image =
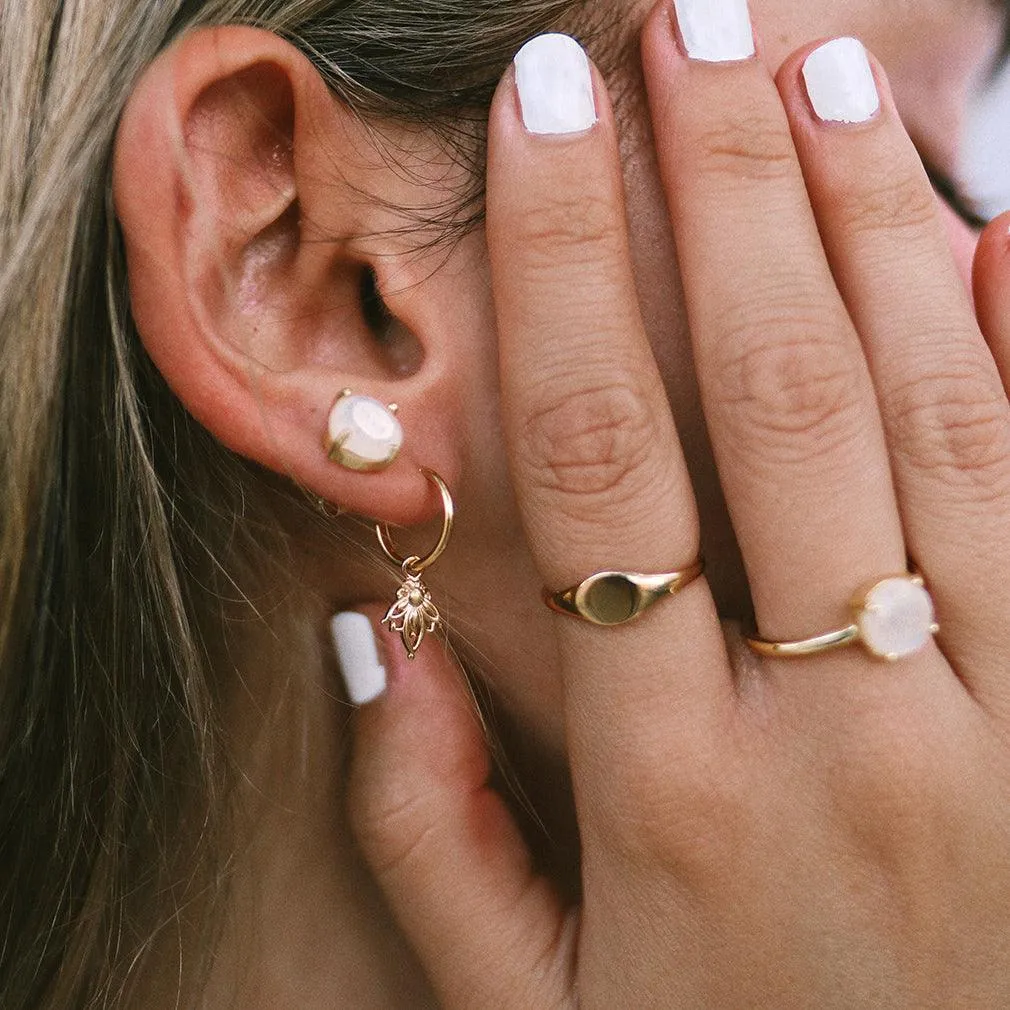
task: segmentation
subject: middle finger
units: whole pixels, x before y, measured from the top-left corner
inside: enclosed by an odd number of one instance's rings
[[[856,333],[828,266],[780,96],[767,67],[747,50],[751,34],[744,0],[678,0],[679,25],[666,2],[654,11],[643,33],[643,59],[660,164],[676,241],[703,403],[726,496],[745,560],[760,632],[769,639],[800,639],[846,622],[845,604],[859,585],[906,569],[906,556],[881,421],[867,365]]]
[[[698,517],[687,471],[665,393],[641,319],[630,258],[615,121],[601,80],[596,82],[580,47],[571,38],[548,34],[526,44],[496,95],[489,122],[487,189],[487,234],[498,324],[503,419],[520,509],[538,568],[551,591],[574,586],[593,573],[616,570],[647,573],[684,570],[698,555]],[[574,752],[580,743],[609,763],[620,740],[632,741],[642,720],[654,723],[656,709],[681,713],[686,729],[722,716],[731,691],[729,669],[710,594],[701,579],[676,600],[654,608],[633,623],[602,629],[562,614],[557,622]],[[694,660],[679,677],[671,677],[666,654],[690,656]]]

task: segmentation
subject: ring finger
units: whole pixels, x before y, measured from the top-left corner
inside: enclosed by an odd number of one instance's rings
[[[781,68],[778,79],[806,176],[807,186],[836,282],[860,334],[879,398],[909,551],[930,582],[942,620],[942,646],[955,667],[976,690],[994,676],[993,690],[1003,691],[1006,649],[1000,629],[1010,601],[1002,566],[996,563],[1010,549],[1010,525],[1004,504],[1010,494],[1010,410],[994,359],[976,325],[964,284],[955,267],[937,202],[919,157],[900,120],[882,73],[857,40],[842,38],[800,52]],[[973,572],[970,588],[965,585],[965,572]]]

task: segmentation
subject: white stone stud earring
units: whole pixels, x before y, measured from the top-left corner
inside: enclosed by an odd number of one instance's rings
[[[397,408],[395,404],[386,405],[371,397],[354,393],[349,389],[344,389],[338,396],[329,414],[327,433],[324,446],[329,458],[343,467],[357,471],[379,471],[389,466],[396,458],[403,442],[403,429],[396,416]]]

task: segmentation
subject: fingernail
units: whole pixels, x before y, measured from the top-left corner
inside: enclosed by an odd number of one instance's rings
[[[824,122],[857,123],[870,121],[880,109],[880,98],[866,49],[856,38],[839,38],[822,45],[808,56],[803,67],[803,74],[808,95],[816,116]]]
[[[681,37],[688,56],[693,59],[708,62],[729,62],[749,59],[755,55],[753,32],[746,0],[674,0],[674,6]]]
[[[524,125],[531,133],[543,135],[567,134],[589,130],[597,121],[589,61],[581,46],[568,35],[553,33],[537,36],[525,44],[514,57],[516,84]]]
[[[381,663],[371,622],[365,615],[355,612],[345,612],[335,615],[331,620],[331,632],[340,667],[350,699],[354,705],[365,705],[377,699],[385,692],[387,684],[385,667]]]

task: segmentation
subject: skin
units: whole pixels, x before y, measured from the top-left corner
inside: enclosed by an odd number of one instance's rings
[[[641,61],[596,77],[599,126],[576,138],[532,139],[521,127],[510,73],[501,85],[490,120],[487,229],[445,253],[420,254],[389,232],[397,207],[435,198],[453,172],[425,137],[380,136],[404,160],[409,140],[423,174],[391,171],[368,132],[334,102],[306,62],[280,40],[242,28],[194,34],[158,60],[136,91],[116,144],[116,201],[129,252],[134,312],[148,352],[192,413],[225,443],[347,510],[406,525],[438,515],[417,465],[438,469],[460,503],[459,530],[428,583],[455,628],[454,644],[485,674],[519,732],[518,771],[547,751],[572,772],[583,850],[581,911],[571,912],[554,883],[531,873],[528,848],[487,778],[487,750],[453,666],[431,646],[409,667],[393,639],[384,645],[391,684],[384,700],[358,714],[350,794],[343,787],[342,740],[351,727],[320,640],[328,612],[352,606],[379,617],[390,583],[305,535],[297,565],[307,593],[261,639],[254,629],[229,717],[246,781],[232,920],[223,940],[209,1005],[413,1007],[434,999],[451,1006],[582,1006],[1005,1006],[1010,966],[1005,948],[1009,777],[1001,628],[1010,607],[997,562],[1010,540],[1000,499],[1010,482],[1005,223],[987,233],[976,262],[977,324],[964,285],[974,241],[933,199],[908,136],[946,167],[969,83],[997,42],[998,21],[987,5],[776,2],[753,5],[762,58],[732,67],[702,67],[682,57],[664,7],[645,22]],[[904,568],[910,552],[928,577],[945,630],[938,644],[893,670],[852,651],[792,664],[758,663],[718,622],[755,615],[766,637],[801,637],[839,624],[839,607],[861,583]],[[685,565],[704,543],[711,575],[637,625],[605,633],[547,613],[539,587],[570,585],[596,569],[657,570]],[[857,33],[874,53],[884,108],[869,127],[828,129],[813,121],[798,72],[812,39]],[[344,385],[399,403],[408,437],[403,457],[386,473],[364,477],[335,469],[318,447],[327,408]],[[359,261],[371,262],[398,327],[382,351],[351,312]],[[180,141],[199,211],[180,208]],[[149,991],[172,993],[175,951],[165,948],[166,970]],[[539,769],[524,784],[536,799],[558,776]],[[407,549],[431,542],[434,526],[401,535]],[[626,96],[613,118],[606,90]],[[298,199],[301,229],[283,213]]]

